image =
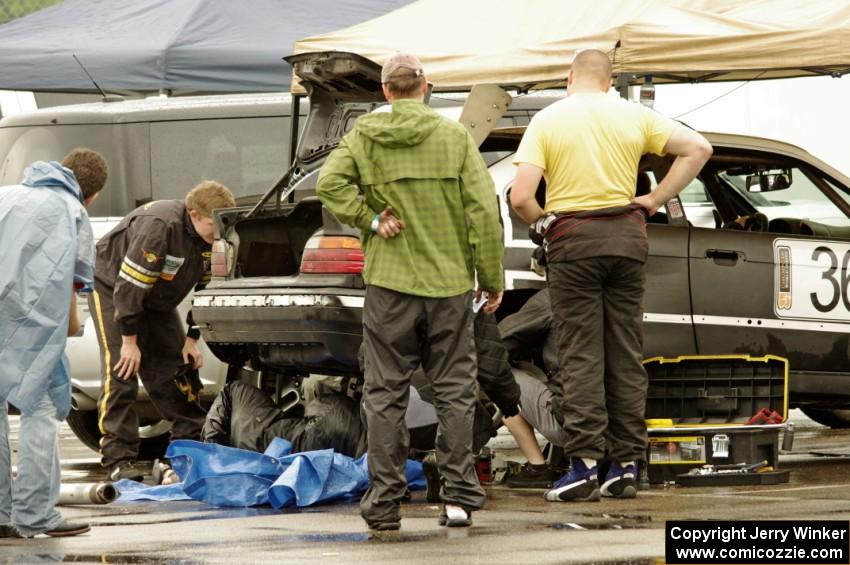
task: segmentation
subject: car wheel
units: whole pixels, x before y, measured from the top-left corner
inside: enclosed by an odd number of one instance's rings
[[[834,429],[845,429],[850,428],[850,409],[832,409],[810,408],[801,408],[804,414],[816,422]]]
[[[160,420],[140,420],[139,432],[140,442],[138,460],[150,460],[163,457],[168,444],[171,425],[168,421]],[[101,436],[98,424],[98,414],[96,410],[83,411],[71,410],[67,420],[69,426],[79,440],[92,450],[99,452],[99,443]]]
[[[79,440],[86,446],[95,451],[99,451],[99,441],[101,436],[97,424],[97,411],[93,410],[85,411],[71,410],[66,420],[69,426]]]

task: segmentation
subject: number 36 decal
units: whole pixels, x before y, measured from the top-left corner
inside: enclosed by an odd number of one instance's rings
[[[774,242],[774,311],[779,318],[814,319],[829,321],[850,321],[850,244],[827,241],[807,241],[777,238]]]

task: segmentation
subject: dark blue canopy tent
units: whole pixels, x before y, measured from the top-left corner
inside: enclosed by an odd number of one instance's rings
[[[0,26],[0,89],[67,92],[96,92],[96,88],[71,55],[76,55],[101,88],[110,92],[149,92],[166,91],[174,94],[203,93],[284,91],[290,88],[291,68],[280,58],[291,53],[294,41],[303,37],[336,30],[368,20],[407,4],[409,0],[82,0],[66,0],[60,4]]]

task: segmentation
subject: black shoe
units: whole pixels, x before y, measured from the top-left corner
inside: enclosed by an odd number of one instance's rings
[[[400,529],[400,521],[390,521],[388,522],[367,522],[368,528],[375,531],[394,531]]]
[[[468,527],[472,525],[471,512],[459,505],[451,504],[445,504],[439,517],[439,525],[450,527]]]
[[[20,538],[24,537],[11,525],[0,525],[0,538]]]
[[[555,472],[546,464],[534,464],[526,463],[518,473],[508,476],[504,483],[511,488],[542,488],[546,489],[551,488],[556,478]]]
[[[58,526],[51,530],[43,532],[50,537],[63,537],[74,536],[88,532],[91,529],[89,523],[82,523],[68,522],[67,520],[63,520]]]
[[[136,465],[135,461],[129,460],[124,460],[117,463],[111,468],[107,476],[107,480],[114,482],[123,479],[127,479],[139,482],[142,482],[145,473]]]
[[[426,497],[427,502],[438,503],[442,501],[440,494],[442,483],[442,478],[439,473],[437,466],[435,453],[431,452],[422,459],[422,464],[427,486]]]

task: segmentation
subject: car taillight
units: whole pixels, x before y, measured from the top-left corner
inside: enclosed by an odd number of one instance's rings
[[[211,253],[211,275],[215,277],[226,277],[230,273],[233,260],[232,248],[226,240],[222,239],[213,241]]]
[[[314,236],[307,242],[302,259],[300,269],[302,273],[341,274],[361,274],[364,263],[364,257],[358,238],[347,236]]]

